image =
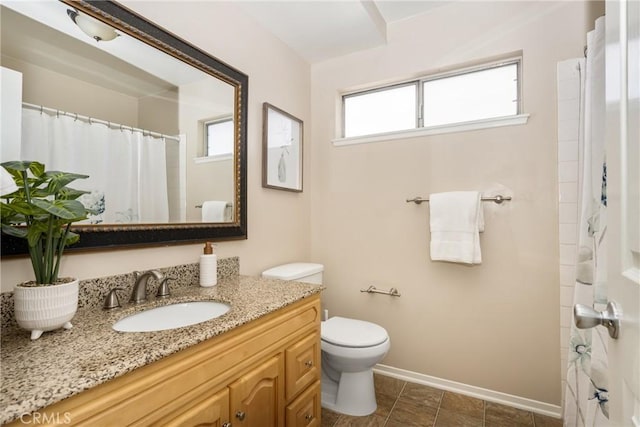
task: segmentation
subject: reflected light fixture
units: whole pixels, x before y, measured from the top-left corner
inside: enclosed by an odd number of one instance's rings
[[[115,39],[118,35],[114,29],[110,26],[92,17],[68,8],[67,13],[71,20],[86,34],[98,42],[101,41],[109,41]]]

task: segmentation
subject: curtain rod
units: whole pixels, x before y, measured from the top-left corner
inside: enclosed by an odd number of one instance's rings
[[[46,112],[54,114],[58,116],[62,115],[72,117],[76,120],[82,120],[91,124],[96,123],[105,125],[112,129],[119,129],[122,131],[127,130],[133,132],[137,132],[142,133],[144,137],[146,135],[170,140],[180,142],[180,138],[175,136],[166,135],[160,133],[133,127],[115,123],[103,120],[64,111],[38,105],[23,102],[22,105],[24,108],[28,108],[39,111],[42,113]]]

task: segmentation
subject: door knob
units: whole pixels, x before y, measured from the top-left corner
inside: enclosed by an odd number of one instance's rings
[[[607,305],[604,311],[600,312],[588,306],[580,304],[576,304],[574,307],[574,319],[576,327],[580,329],[588,329],[600,325],[605,326],[608,330],[610,337],[616,339],[618,338],[620,327],[620,318],[622,317],[622,313],[618,305],[611,300]]]

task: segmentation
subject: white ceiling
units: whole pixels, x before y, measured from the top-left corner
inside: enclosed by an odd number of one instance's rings
[[[240,7],[266,29],[274,34],[293,49],[302,57],[311,63],[322,61],[334,57],[386,44],[386,33],[387,25],[426,12],[447,2],[446,1],[424,0],[310,0],[254,1],[238,1]]]
[[[293,49],[303,58],[311,63],[386,44],[387,25],[428,11],[446,1],[422,0],[232,0],[266,29],[274,34]],[[108,43],[96,43],[78,30],[66,13],[67,5],[56,1],[39,2],[2,0],[2,9],[11,8],[18,13],[3,13],[3,27],[2,48],[3,54],[38,64],[85,79],[79,72],[87,72],[87,81],[104,81],[104,85],[138,97],[143,93],[158,93],[170,82],[179,86],[179,76],[173,75],[178,68],[171,64],[158,65],[157,70],[163,70],[149,87],[145,86],[144,78],[130,81],[124,72],[112,72],[98,75],[90,64],[70,72],[69,65],[82,62],[98,63],[114,55],[134,65],[143,60],[145,69],[153,58],[139,54],[138,48],[129,46],[129,37],[119,37],[116,41]],[[35,27],[36,23],[19,16],[23,14],[52,27],[46,35],[38,32]],[[127,62],[121,62],[114,70],[124,70]],[[63,39],[54,29],[70,36]],[[12,39],[21,33],[19,41]],[[66,43],[73,43],[74,47],[70,49]],[[196,76],[189,76],[187,80],[196,79]],[[12,42],[16,49],[11,49]]]

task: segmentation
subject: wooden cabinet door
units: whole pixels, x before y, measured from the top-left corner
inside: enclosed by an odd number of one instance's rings
[[[230,408],[233,427],[284,427],[284,371],[282,354],[278,354],[252,369],[229,385],[230,395]]]

